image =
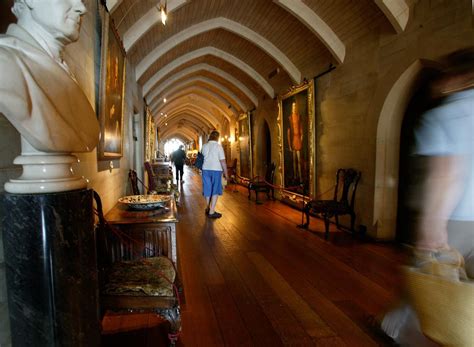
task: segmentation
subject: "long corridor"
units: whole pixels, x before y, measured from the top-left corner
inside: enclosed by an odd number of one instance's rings
[[[277,201],[267,201],[262,197],[264,204],[256,205],[253,198],[248,201],[246,188],[239,186],[234,193],[234,186],[228,187],[218,202],[216,210],[224,215],[218,220],[207,219],[204,212],[205,203],[201,193],[200,175],[186,166],[179,210],[178,236],[179,268],[185,299],[182,305],[182,331],[178,345],[193,346],[277,346],[281,345],[302,346],[363,346],[386,345],[385,340],[366,324],[369,316],[379,314],[395,300],[400,283],[397,268],[403,258],[402,251],[393,245],[356,241],[350,234],[332,229],[329,241],[324,241],[323,222],[312,217],[310,231],[299,229],[295,226],[301,222],[301,213]]]

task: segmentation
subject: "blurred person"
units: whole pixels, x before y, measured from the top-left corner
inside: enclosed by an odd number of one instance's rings
[[[210,135],[207,143],[203,145],[201,151],[204,157],[204,161],[202,169],[203,194],[206,200],[206,215],[210,218],[219,218],[223,215],[215,210],[219,194],[222,195],[222,174],[228,181],[228,175],[225,154],[222,146],[218,141],[220,135],[218,131],[213,130]]]
[[[180,180],[182,184],[183,183],[184,183],[183,177],[184,171],[183,167],[186,159],[186,154],[184,150],[184,146],[180,145],[178,149],[172,153],[171,157],[176,169],[176,180],[178,185]]]
[[[416,255],[419,267],[433,259],[441,258],[447,264],[447,268],[439,271],[453,271],[444,275],[464,278],[463,256],[469,277],[474,277],[474,144],[474,49],[468,49],[448,55],[448,62],[453,65],[441,79],[434,83],[433,95],[445,97],[440,106],[429,111],[422,116],[420,127],[415,133],[416,147],[416,154],[427,157],[427,175],[423,189],[421,202],[423,207],[420,222],[417,230]]]
[[[414,252],[413,264],[419,272],[441,277],[455,282],[474,278],[474,48],[452,53],[447,58],[447,62],[450,66],[441,77],[432,85],[432,94],[434,98],[441,98],[439,105],[423,114],[419,126],[415,131],[415,154],[422,160],[426,160],[426,177],[423,184],[420,201],[421,213],[416,232],[417,236]],[[424,336],[421,330],[417,315],[409,302],[404,297],[398,307],[386,314],[381,324],[382,330],[399,344],[415,346],[428,346],[436,344]]]

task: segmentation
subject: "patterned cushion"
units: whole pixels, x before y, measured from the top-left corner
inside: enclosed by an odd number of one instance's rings
[[[109,295],[147,296],[173,296],[173,287],[171,283],[175,282],[176,272],[171,260],[165,257],[152,257],[133,261],[124,261],[114,263],[108,275],[108,281],[104,288],[103,293]]]

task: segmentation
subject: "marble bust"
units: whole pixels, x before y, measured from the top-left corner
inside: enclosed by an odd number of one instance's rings
[[[6,34],[0,36],[0,112],[8,119],[21,135],[22,147],[22,155],[16,158],[14,163],[23,165],[23,174],[19,179],[8,182],[4,188],[10,193],[25,193],[50,192],[78,189],[86,186],[85,181],[74,176],[70,165],[77,160],[70,152],[90,152],[96,147],[99,137],[99,127],[94,110],[63,59],[63,53],[66,45],[78,40],[82,16],[87,12],[82,0],[15,0],[12,11],[18,19],[17,23],[9,26]]]

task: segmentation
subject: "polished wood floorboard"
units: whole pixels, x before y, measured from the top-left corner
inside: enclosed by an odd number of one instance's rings
[[[385,340],[367,325],[367,316],[382,313],[396,298],[401,282],[396,270],[403,258],[403,252],[393,245],[357,241],[347,233],[338,231],[332,225],[329,241],[324,240],[324,224],[319,220],[312,217],[310,231],[299,229],[295,226],[301,222],[301,213],[277,201],[265,201],[262,206],[247,198],[247,190],[241,187],[227,189],[218,202],[217,210],[224,215],[218,220],[209,219],[204,215],[205,203],[201,193],[200,176],[186,167],[179,212],[178,236],[179,269],[186,299],[182,305],[182,331],[178,346],[369,346],[386,345]]]

